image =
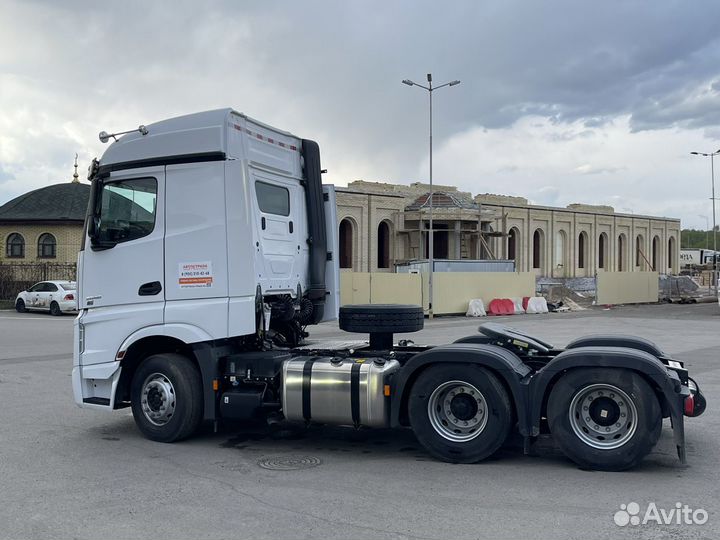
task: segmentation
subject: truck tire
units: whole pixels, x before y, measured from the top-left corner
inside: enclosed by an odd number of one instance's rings
[[[149,439],[160,442],[175,442],[191,436],[197,429],[202,419],[203,411],[203,398],[201,377],[199,371],[190,359],[178,354],[165,353],[150,356],[141,363],[133,377],[131,385],[131,403],[133,416],[140,431]]]
[[[553,387],[548,401],[547,417],[551,432],[561,450],[571,459],[583,468],[610,471],[621,471],[635,466],[651,451],[660,436],[662,425],[662,414],[660,404],[653,390],[641,376],[631,370],[610,368],[585,368],[569,371]]]
[[[470,364],[439,364],[431,366],[422,372],[411,388],[408,405],[410,423],[417,438],[430,454],[440,460],[455,463],[475,463],[487,458],[497,451],[507,438],[512,424],[512,409],[508,394],[495,375],[483,367]]]
[[[339,308],[339,328],[345,331],[359,333],[408,333],[422,330],[424,323],[424,315],[423,310],[420,306],[395,304],[370,304],[366,305],[347,305]]]

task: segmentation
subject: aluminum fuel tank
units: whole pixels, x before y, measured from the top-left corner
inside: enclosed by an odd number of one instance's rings
[[[385,391],[389,376],[400,368],[398,361],[374,358],[297,357],[283,363],[283,412],[286,419],[294,421],[311,421],[339,425],[360,425],[372,427],[385,427],[389,425],[389,406],[390,400]]]

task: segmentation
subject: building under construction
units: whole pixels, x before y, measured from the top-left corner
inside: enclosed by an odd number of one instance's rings
[[[533,271],[539,276],[562,278],[592,276],[601,271],[657,271],[661,273],[676,273],[679,269],[680,219],[614,213],[613,207],[573,204],[564,208],[532,205],[525,198],[486,194],[473,196],[452,186],[435,185],[433,199],[434,258],[439,259],[513,260],[518,271]],[[337,198],[340,247],[340,266],[347,271],[394,271],[396,265],[429,257],[429,185],[417,183],[407,185],[354,181],[345,188],[338,188]]]

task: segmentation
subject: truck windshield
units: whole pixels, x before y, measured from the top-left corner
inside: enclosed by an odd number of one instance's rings
[[[97,234],[97,241],[114,244],[134,240],[150,234],[154,228],[156,212],[157,182],[155,178],[139,178],[103,183],[100,201],[100,219]]]

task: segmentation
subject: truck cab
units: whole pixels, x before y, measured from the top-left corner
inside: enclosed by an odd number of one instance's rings
[[[232,339],[249,349],[260,347],[264,339],[295,346],[303,340],[306,325],[337,318],[339,299],[338,269],[334,261],[337,243],[334,188],[321,183],[318,145],[273,128],[227,108],[165,120],[118,138],[91,168],[92,189],[82,248],[78,260],[80,314],[75,324],[76,342],[72,383],[77,404],[88,407],[112,409],[127,403],[122,371],[128,378],[129,352],[185,348],[201,343],[217,343]]]

